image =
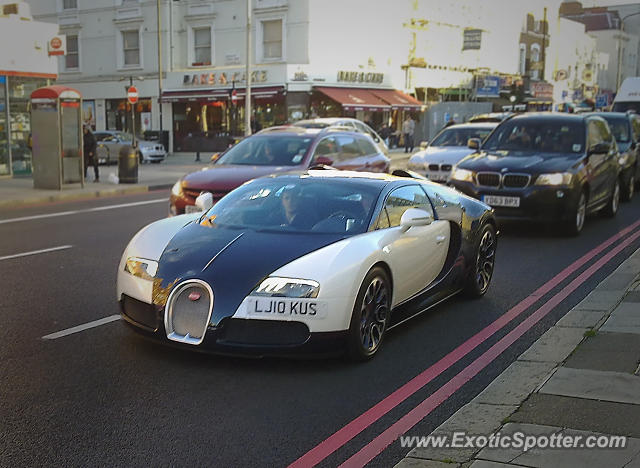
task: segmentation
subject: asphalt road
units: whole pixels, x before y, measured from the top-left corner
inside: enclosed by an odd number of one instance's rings
[[[142,226],[167,214],[167,191],[130,196],[0,211],[0,425],[0,466],[285,466],[292,463],[493,322],[582,255],[640,219],[640,196],[622,207],[615,220],[590,217],[580,238],[564,238],[543,227],[517,226],[502,228],[494,279],[487,296],[474,302],[456,298],[391,331],[379,355],[370,362],[355,365],[338,358],[325,360],[240,359],[180,351],[143,340],[118,320],[48,341],[41,337],[117,314],[115,284],[117,263],[127,242]],[[483,370],[410,429],[407,435],[426,435],[482,389],[640,245],[637,237]],[[450,380],[597,259],[614,247],[615,243],[557,285],[522,314],[362,430],[353,432],[320,462],[319,466],[335,466],[344,462]],[[408,452],[395,441],[370,462],[370,466],[393,466]],[[61,249],[26,256],[12,257],[19,254],[57,247]],[[121,203],[126,206],[95,210]]]

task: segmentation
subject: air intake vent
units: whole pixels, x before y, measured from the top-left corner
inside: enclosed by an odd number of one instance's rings
[[[197,345],[203,341],[206,330],[210,320],[213,307],[213,292],[208,284],[200,280],[188,280],[175,287],[169,296],[165,310],[165,325],[167,337],[172,340]]]

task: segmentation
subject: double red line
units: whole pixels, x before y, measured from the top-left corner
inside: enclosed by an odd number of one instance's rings
[[[494,360],[512,344],[552,310],[588,279],[640,236],[640,231],[633,232],[640,224],[639,220],[602,243],[571,264],[499,318],[460,345],[444,357],[326,439],[291,464],[288,468],[308,467],[315,466],[347,443],[386,414],[463,358],[478,346],[504,327],[591,260],[617,241],[625,239],[597,261],[552,297],[517,326],[459,373],[343,463],[341,467],[358,467],[366,465],[401,435],[405,433],[435,409]]]

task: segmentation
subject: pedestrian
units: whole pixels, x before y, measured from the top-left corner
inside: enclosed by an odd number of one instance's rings
[[[99,182],[99,174],[97,153],[97,146],[95,137],[87,125],[83,126],[83,140],[84,162],[84,177],[86,180],[88,167],[91,163],[94,169],[94,182]]]
[[[450,117],[446,123],[445,124],[443,128],[446,128],[456,124],[455,120],[452,118],[454,117]]]
[[[389,147],[389,138],[391,134],[392,130],[387,123],[384,123],[382,127],[380,129],[378,133],[380,137],[384,140],[385,144]]]
[[[413,152],[414,146],[413,139],[415,128],[415,123],[410,114],[407,114],[402,126],[402,130],[404,141],[405,153]]]

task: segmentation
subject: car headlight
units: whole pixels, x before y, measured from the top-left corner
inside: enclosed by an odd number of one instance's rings
[[[572,173],[552,173],[550,174],[542,174],[538,176],[536,180],[535,185],[549,185],[553,186],[564,185],[570,185],[572,178]]]
[[[451,179],[461,181],[469,182],[473,182],[473,172],[471,171],[459,168],[454,168],[451,177]]]
[[[183,192],[182,191],[182,182],[183,181],[179,180],[174,185],[171,190],[171,194],[175,196],[181,196]]]
[[[629,158],[629,153],[624,153],[620,155],[618,161],[621,166],[625,166],[628,162]]]
[[[256,288],[251,293],[252,296],[269,296],[284,297],[307,298],[317,298],[320,286],[318,282],[311,280],[293,278],[273,277],[268,277]]]
[[[124,270],[132,275],[146,280],[153,281],[158,269],[158,265],[157,261],[136,257],[128,257],[124,269]]]

